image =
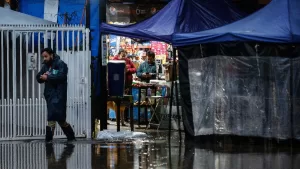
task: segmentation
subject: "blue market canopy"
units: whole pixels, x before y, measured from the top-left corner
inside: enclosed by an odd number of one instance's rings
[[[167,42],[172,44],[172,36],[177,33],[187,33],[201,31],[218,27],[235,21],[242,18],[244,16],[226,0],[173,0],[161,10],[156,14],[152,17],[142,22],[133,25],[125,26],[120,26],[112,25],[104,23],[101,24],[101,31],[104,33],[114,34],[117,35],[150,40],[155,40]]]
[[[272,0],[268,5],[257,12],[245,18],[230,24],[217,28],[200,32],[175,34],[173,38],[175,46],[180,46],[196,44],[211,43],[225,42],[234,41],[245,41],[243,42],[258,41],[276,43],[296,43],[300,42],[300,0]]]

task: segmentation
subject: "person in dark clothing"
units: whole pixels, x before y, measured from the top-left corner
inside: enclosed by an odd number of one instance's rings
[[[39,73],[35,76],[38,83],[45,83],[44,94],[45,99],[47,104],[47,108],[48,114],[47,113],[48,126],[46,126],[46,141],[49,142],[53,140],[54,131],[55,131],[56,122],[58,122],[64,133],[67,137],[68,141],[72,141],[75,140],[75,135],[73,130],[69,123],[66,122],[67,92],[67,84],[68,68],[66,63],[61,60],[59,56],[54,53],[52,49],[46,48],[42,51],[42,55],[44,59],[44,64],[41,69]]]

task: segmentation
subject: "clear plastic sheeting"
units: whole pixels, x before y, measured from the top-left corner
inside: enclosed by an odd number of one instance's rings
[[[117,141],[135,140],[147,139],[148,137],[149,136],[145,133],[141,132],[121,131],[120,132],[108,130],[103,130],[105,131],[99,131],[97,135],[97,139],[100,140]]]
[[[222,56],[212,56],[207,58],[189,59],[188,61],[190,85],[194,131],[194,136],[218,134],[219,135],[232,135],[262,137],[284,139],[295,138],[300,138],[300,115],[298,103],[300,99],[298,89],[300,78],[300,60],[280,57],[272,57],[240,56],[236,57]],[[291,101],[292,97],[294,101]]]

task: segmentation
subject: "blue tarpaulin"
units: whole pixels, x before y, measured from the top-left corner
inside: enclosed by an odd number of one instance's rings
[[[177,33],[181,33],[194,32],[201,31],[218,27],[235,21],[242,18],[244,16],[239,11],[226,0],[173,0],[161,10],[156,14],[152,17],[142,22],[133,25],[121,26],[112,25],[104,23],[101,24],[101,32],[106,33],[113,34],[123,36],[143,39],[150,40],[165,41],[164,42],[172,43],[172,36]]]
[[[245,18],[230,24],[217,28],[205,31],[200,32],[188,33],[183,33],[174,35],[173,39],[176,46],[182,46],[194,44],[209,43],[225,42],[232,41],[256,41],[276,43],[287,43],[300,42],[300,0],[272,0],[269,4],[260,10],[253,14]]]

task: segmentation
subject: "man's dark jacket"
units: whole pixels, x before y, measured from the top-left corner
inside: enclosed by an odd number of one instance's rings
[[[48,113],[47,120],[50,121],[65,121],[66,119],[67,89],[67,81],[68,69],[67,64],[62,61],[58,55],[55,55],[53,61],[51,65],[44,64],[40,71],[36,76],[38,83],[45,83],[44,94],[45,99],[47,103],[47,107]],[[39,77],[48,71],[49,73],[48,77],[46,81],[41,80]]]

